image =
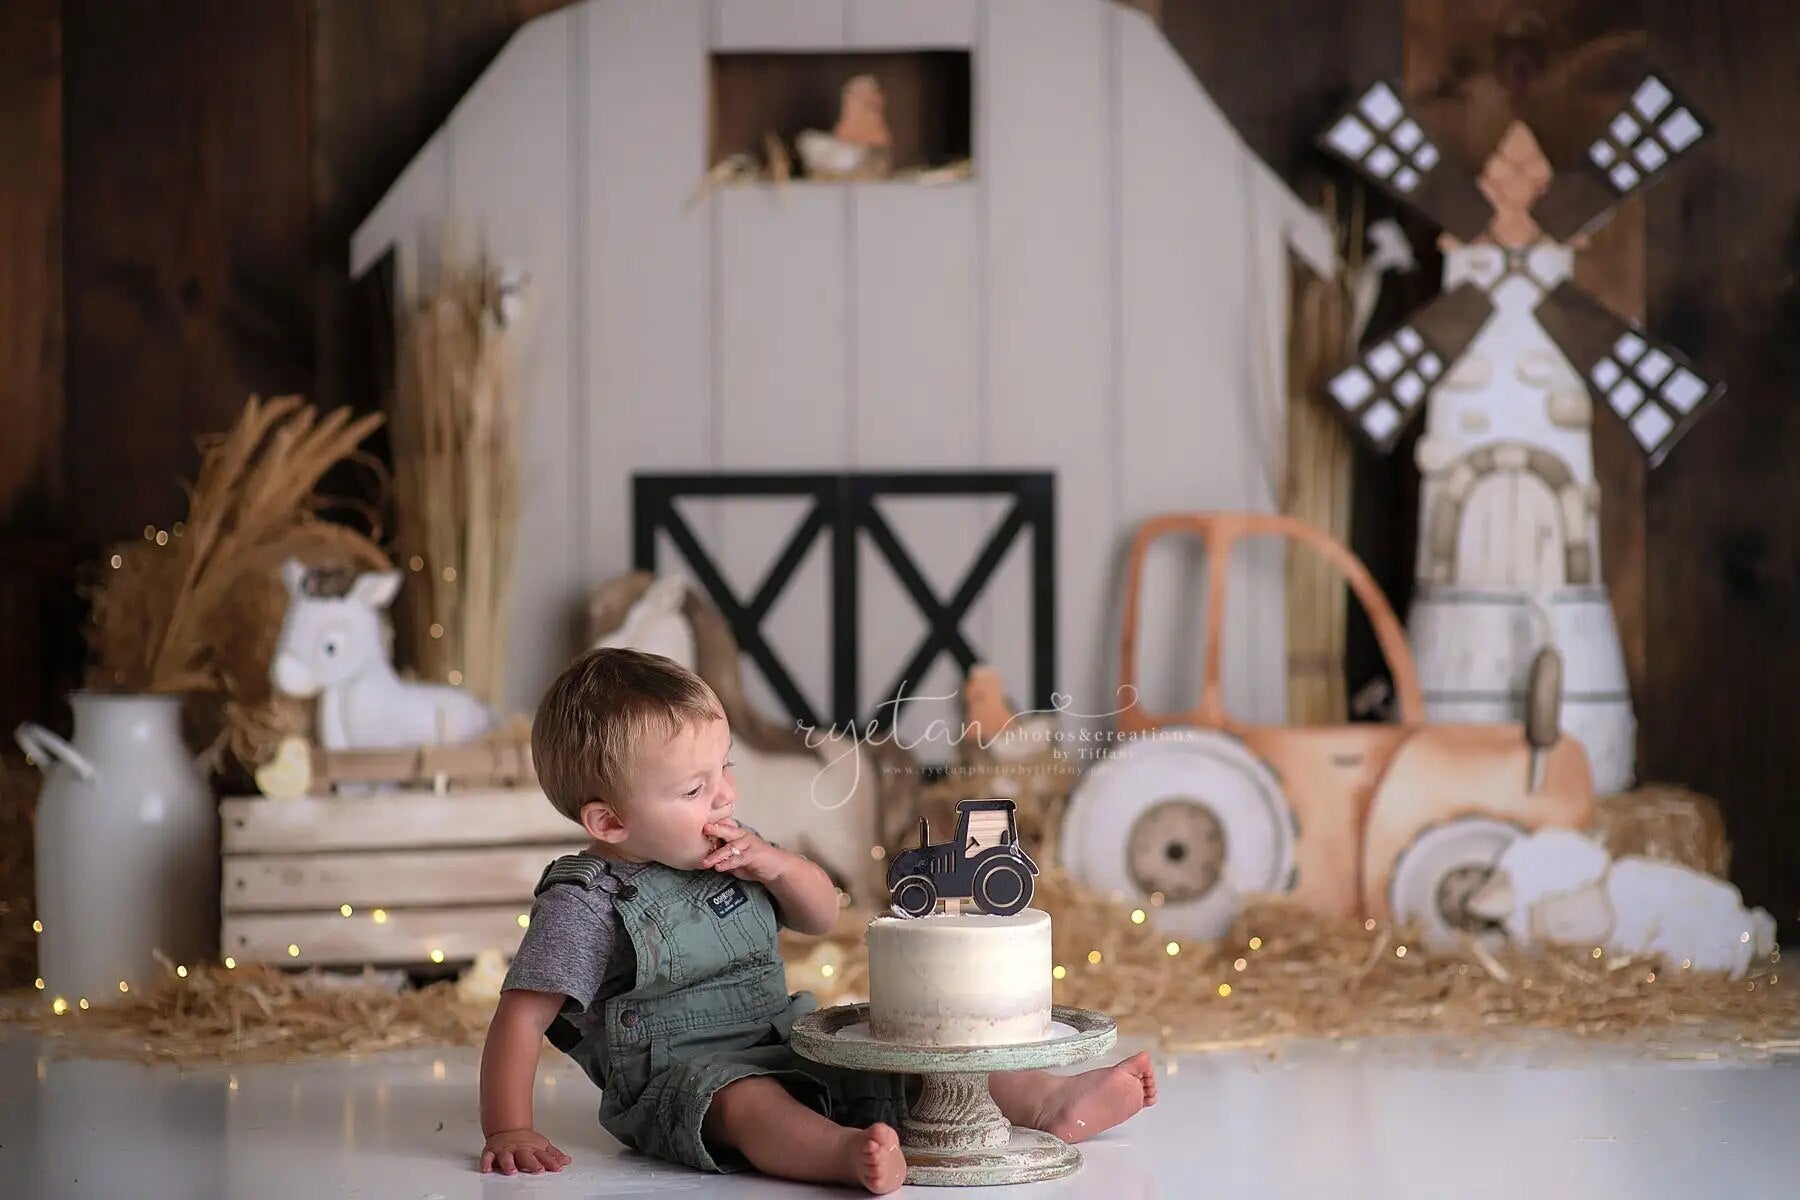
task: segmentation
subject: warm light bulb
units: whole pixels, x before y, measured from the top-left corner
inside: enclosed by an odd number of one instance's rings
[[[1087,958],[1090,964],[1099,964],[1102,960],[1102,953],[1098,949],[1089,951]]]
[[[444,962],[445,958],[444,952],[439,948],[433,948],[430,952],[429,956],[434,963],[440,963]]]
[[[87,998],[83,997],[79,999],[79,1006],[83,1011],[88,1010],[90,1006]]]
[[[178,965],[176,969],[176,974],[182,978],[186,978],[188,974],[188,971],[185,965]]]
[[[1654,983],[1657,977],[1655,973],[1653,972],[1646,975],[1646,983]]]
[[[1179,943],[1172,941],[1166,944],[1165,949],[1167,954],[1172,957],[1178,955],[1180,951]]]
[[[1134,909],[1130,916],[1132,923],[1137,924],[1142,924],[1146,919],[1146,913],[1141,909]]]
[[[520,913],[516,919],[517,924],[522,928],[529,928],[529,915],[525,913]]]
[[[380,908],[375,908],[371,914],[372,918],[375,923],[385,923],[388,919],[386,911]]]
[[[235,969],[236,963],[234,957],[228,956],[224,959],[224,964],[227,969]]]
[[[155,536],[155,543],[159,546],[164,546],[168,544],[169,536],[166,531],[158,531]]]
[[[43,931],[43,925],[41,920],[34,920],[32,926],[34,933],[41,934]]]
[[[1226,983],[1221,983],[1218,987],[1218,995],[1223,998],[1231,995],[1233,990],[1230,984]]]
[[[1365,920],[1364,925],[1365,931],[1373,931],[1376,927],[1375,919],[1371,918]]]
[[[291,957],[299,957],[300,949],[297,944],[290,944],[287,948],[288,955]]]
[[[411,570],[416,572],[422,570],[424,565],[424,561],[421,556],[415,555],[409,559],[409,566]]]
[[[109,564],[114,569],[120,569],[123,563],[122,556],[115,554],[110,557]]]
[[[69,1008],[65,999],[61,997],[56,997],[53,1001],[52,1008],[55,1013],[60,1016],[66,1013]]]
[[[120,993],[128,993],[130,989],[127,981],[121,980],[118,985]]]
[[[35,986],[37,990],[44,990],[46,986],[45,980],[41,977],[35,978]]]
[[[877,860],[885,859],[886,850],[883,846],[877,845],[872,847],[870,853],[872,859]]]
[[[1247,969],[1247,959],[1240,957],[1234,960],[1233,966],[1236,971],[1241,972]]]
[[[1257,951],[1262,947],[1263,943],[1260,937],[1253,936],[1249,939],[1248,948],[1252,951]]]
[[[464,678],[463,673],[459,670],[452,669],[448,672],[446,677],[448,682],[452,685],[460,685]]]
[[[835,968],[831,963],[826,963],[821,966],[820,970],[822,977],[829,978],[835,974]]]
[[[457,577],[457,573],[454,567],[445,567],[442,573],[442,577],[445,582],[454,582]]]
[[[1600,947],[1594,947],[1591,952],[1591,957],[1597,960],[1603,957],[1603,949]]]
[[[1052,975],[1054,980],[1063,980],[1066,976],[1066,968],[1059,964],[1053,967]]]
[[[1397,958],[1404,958],[1407,953],[1407,946],[1401,945],[1396,947],[1395,954]]]
[[[339,909],[340,913],[343,917],[350,917],[353,913],[353,908],[349,903],[341,904]]]

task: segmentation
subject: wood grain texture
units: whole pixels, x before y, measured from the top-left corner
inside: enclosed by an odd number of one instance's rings
[[[63,429],[62,143],[62,33],[58,0],[22,0],[0,7],[0,262],[7,264],[0,278],[0,423],[7,432],[0,440],[0,537],[26,530],[42,530],[58,523],[62,486],[61,448]]]
[[[571,0],[382,0],[310,0],[310,95],[315,135],[309,157],[314,236],[311,285],[317,316],[315,342],[317,395],[322,402],[371,409],[379,403],[364,310],[356,304],[345,269],[350,237],[518,27],[537,16],[566,6]]]
[[[1717,6],[1685,0],[1646,5],[1649,54],[1718,129],[1648,196],[1648,329],[1685,350],[1703,371],[1728,383],[1724,398],[1649,479],[1648,526],[1652,533],[1647,569],[1650,674],[1639,709],[1644,778],[1682,782],[1718,799],[1733,846],[1732,874],[1750,902],[1770,908],[1791,940],[1800,914],[1800,817],[1792,783],[1800,774],[1800,740],[1792,736],[1791,677],[1800,656],[1800,554],[1800,476],[1793,467],[1800,426],[1793,398],[1800,369],[1800,165],[1789,143],[1800,109],[1800,25],[1784,5]]]
[[[23,0],[0,7],[0,264],[0,454],[0,644],[12,648],[7,672],[0,676],[0,730],[44,716],[54,705],[73,655],[67,652],[71,561],[64,538],[64,331],[61,5],[55,0]]]
[[[432,950],[441,951],[445,965],[471,962],[482,950],[495,949],[511,955],[524,932],[517,924],[518,914],[529,909],[529,901],[521,904],[394,909],[380,924],[361,913],[345,919],[335,908],[326,912],[227,915],[221,923],[220,951],[242,962],[264,962],[288,966],[334,965],[424,965],[432,963]]]
[[[198,467],[197,435],[228,427],[249,393],[310,392],[312,312],[307,286],[310,221],[307,148],[311,143],[307,57],[307,4],[299,0],[244,5],[211,0],[170,5],[152,0],[69,0],[64,4],[68,470],[70,532],[88,543],[171,522],[184,508],[180,482]]]
[[[496,791],[468,791],[439,796],[417,792],[398,792],[356,797],[312,797],[275,801],[259,796],[225,798],[220,803],[223,854],[260,854],[547,843],[567,840],[576,826],[535,789]]]
[[[578,852],[588,841],[571,822],[566,831],[578,835],[561,841],[513,848],[313,854],[226,855],[222,863],[221,908],[226,913],[334,910],[347,903],[356,912],[378,906],[394,908],[468,904],[513,904],[520,913],[529,910],[534,888],[546,865],[560,855]]]

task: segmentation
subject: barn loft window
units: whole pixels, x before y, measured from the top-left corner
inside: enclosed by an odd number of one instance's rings
[[[910,179],[936,183],[966,177],[971,169],[971,55],[965,50],[927,50],[875,53],[754,52],[714,54],[711,60],[710,160],[717,183],[780,179]]]

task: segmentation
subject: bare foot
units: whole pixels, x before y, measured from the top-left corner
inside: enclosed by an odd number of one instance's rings
[[[1093,1069],[1073,1076],[1058,1077],[1056,1086],[1045,1096],[1035,1127],[1069,1143],[1081,1142],[1119,1124],[1156,1101],[1157,1085],[1153,1066],[1147,1053],[1141,1052],[1114,1066]]]
[[[907,1165],[900,1149],[896,1130],[884,1123],[876,1123],[864,1129],[848,1131],[845,1138],[845,1155],[848,1160],[850,1178],[872,1193],[883,1194],[895,1191],[904,1183]]]

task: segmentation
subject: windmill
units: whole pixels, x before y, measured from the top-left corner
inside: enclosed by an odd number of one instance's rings
[[[1318,140],[1326,149],[1444,230],[1443,293],[1327,382],[1330,401],[1364,442],[1386,454],[1423,411],[1426,424],[1415,451],[1422,479],[1415,596],[1408,620],[1430,717],[1441,721],[1521,719],[1532,662],[1542,647],[1553,644],[1563,657],[1563,726],[1586,745],[1601,795],[1632,784],[1635,728],[1617,628],[1600,574],[1598,505],[1592,450],[1593,412],[1608,409],[1655,467],[1723,392],[1678,351],[1645,335],[1571,283],[1574,250],[1622,198],[1654,181],[1709,132],[1708,124],[1661,77],[1649,73],[1569,169],[1554,173],[1527,125],[1514,121],[1476,178],[1446,160],[1390,84],[1377,82],[1340,111]]]

